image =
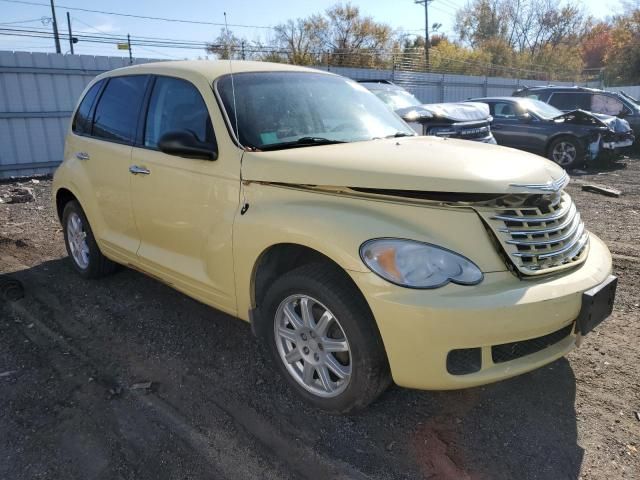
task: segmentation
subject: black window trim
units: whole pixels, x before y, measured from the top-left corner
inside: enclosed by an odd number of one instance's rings
[[[128,141],[122,141],[95,136],[93,132],[95,121],[95,116],[96,110],[108,85],[112,79],[137,76],[140,77],[148,77],[144,88],[143,101],[146,97],[152,75],[148,74],[137,74],[125,75],[116,75],[108,77],[102,80],[106,80],[94,102],[90,116],[91,116],[91,130],[90,135],[85,135],[95,140],[130,146],[134,146],[137,134],[137,129],[141,112],[138,112],[138,117],[135,124],[136,128],[132,140]]]
[[[81,101],[78,104],[72,118],[72,126],[71,130],[72,134],[79,136],[92,138],[93,122],[95,111],[98,101],[101,97],[105,87],[108,82],[108,79],[102,78],[94,83],[87,90]],[[98,91],[93,101],[87,117],[89,124],[89,133],[80,133],[74,130],[73,126],[76,120],[80,107],[86,96],[89,92],[95,85],[99,85]]]
[[[218,145],[217,138],[211,114],[203,95],[195,84],[189,80],[179,76],[168,75],[164,74],[151,74],[151,79],[148,84],[140,111],[142,112],[138,120],[136,133],[134,147],[152,151],[161,152],[158,148],[145,145],[144,143],[144,139],[151,99],[156,82],[158,78],[168,78],[182,81],[187,83],[193,87],[199,94],[207,111],[212,128],[213,134],[213,145],[216,151],[218,150]]]

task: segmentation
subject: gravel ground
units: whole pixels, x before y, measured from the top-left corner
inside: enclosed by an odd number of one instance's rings
[[[640,161],[633,159],[620,162],[607,172],[583,174],[574,171],[569,188],[589,228],[606,241],[614,255],[615,273],[620,277],[614,315],[586,338],[580,349],[540,370],[497,384],[462,391],[420,392],[393,387],[366,411],[347,417],[331,416],[309,408],[290,393],[281,379],[275,376],[247,325],[209,308],[137,272],[124,270],[104,280],[86,282],[74,274],[64,252],[61,230],[49,203],[50,181],[24,185],[34,189],[36,201],[22,204],[0,204],[0,273],[11,273],[25,284],[25,299],[0,305],[0,479],[71,479],[225,479],[351,478],[382,479],[597,479],[640,478],[640,381],[639,356],[640,333]],[[620,199],[580,191],[580,184],[589,181],[623,190]],[[0,184],[0,196],[15,184]],[[151,388],[131,388],[142,382],[152,382]]]

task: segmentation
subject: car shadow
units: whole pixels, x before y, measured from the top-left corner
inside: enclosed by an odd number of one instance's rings
[[[249,325],[197,302],[155,280],[128,269],[98,281],[84,281],[74,273],[67,259],[58,259],[11,274],[23,283],[26,297],[19,304],[56,334],[68,338],[98,372],[93,375],[116,379],[124,384],[150,380],[155,385],[153,394],[171,404],[187,423],[204,432],[215,429],[214,416],[225,416],[267,448],[277,448],[273,454],[285,456],[282,446],[311,448],[318,456],[356,469],[371,478],[393,479],[398,478],[482,479],[579,478],[584,450],[577,444],[577,424],[575,408],[576,380],[568,360],[562,359],[536,371],[500,383],[460,391],[424,392],[392,387],[364,411],[348,416],[331,415],[310,407],[293,394],[271,366],[259,341],[251,336]],[[110,411],[104,422],[115,414]]]

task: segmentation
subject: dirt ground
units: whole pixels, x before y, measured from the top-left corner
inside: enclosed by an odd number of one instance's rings
[[[448,392],[420,392],[393,387],[366,411],[349,417],[332,416],[311,409],[295,397],[274,373],[246,324],[192,300],[150,278],[126,269],[102,281],[82,281],[72,270],[64,250],[61,230],[49,203],[50,181],[26,184],[35,191],[35,203],[0,204],[0,273],[11,273],[25,285],[25,299],[0,305],[0,479],[285,479],[296,478],[341,479],[609,479],[640,478],[640,270],[640,159],[629,159],[600,174],[574,172],[569,188],[589,228],[606,241],[612,252],[620,286],[613,316],[588,336],[582,346],[567,357],[530,374],[481,388]],[[610,198],[580,190],[585,181],[622,189],[621,198]],[[0,195],[13,185],[0,183]],[[152,381],[151,389],[135,384]]]

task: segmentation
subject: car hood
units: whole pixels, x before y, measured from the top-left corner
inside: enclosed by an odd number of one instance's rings
[[[425,136],[418,136],[396,139],[386,139],[320,146],[314,146],[266,152],[244,152],[242,162],[242,176],[244,181],[250,181],[299,186],[314,186],[409,191],[463,193],[541,193],[541,188],[558,182],[566,176],[564,170],[554,163],[539,156],[508,148],[468,141]]]
[[[426,123],[436,119],[441,119],[448,120],[452,122],[465,122],[486,120],[490,120],[490,114],[488,104],[477,102],[465,102],[463,103],[448,103],[426,104],[408,107],[396,110],[397,114],[407,121]]]
[[[594,113],[578,109],[568,112],[567,112],[555,118],[557,119],[561,119],[571,123],[587,123],[594,119],[598,125],[606,127],[613,132],[618,133],[627,133],[631,131],[630,124],[626,120],[613,116],[602,114]]]

